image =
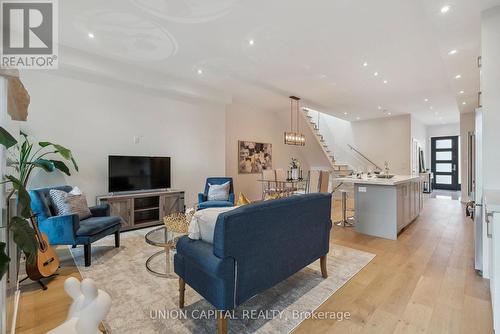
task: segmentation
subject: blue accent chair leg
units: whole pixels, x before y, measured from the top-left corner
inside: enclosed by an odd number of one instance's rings
[[[91,244],[89,243],[84,245],[84,253],[85,263],[85,267],[89,267],[91,264]]]
[[[119,248],[120,246],[120,231],[116,231],[114,235],[115,237],[115,248]]]

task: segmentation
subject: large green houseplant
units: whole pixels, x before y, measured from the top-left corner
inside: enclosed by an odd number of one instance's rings
[[[8,225],[9,230],[12,232],[14,241],[24,253],[28,255],[27,261],[34,261],[33,255],[37,253],[38,243],[34,231],[28,221],[33,215],[31,208],[31,200],[26,188],[33,171],[38,168],[40,168],[48,172],[52,172],[57,169],[69,176],[71,171],[65,162],[71,162],[77,172],[79,170],[71,151],[63,146],[49,142],[40,142],[36,145],[30,141],[27,135],[21,132],[21,141],[20,143],[7,131],[0,126],[0,144],[12,153],[13,158],[8,160],[8,164],[16,173],[16,175],[6,174],[1,183],[10,183],[13,189],[7,196],[8,201],[14,193],[17,195],[18,215],[10,218]],[[0,281],[8,269],[8,264],[10,260],[5,251],[6,245],[4,242],[0,242]],[[56,157],[63,160],[55,160]]]

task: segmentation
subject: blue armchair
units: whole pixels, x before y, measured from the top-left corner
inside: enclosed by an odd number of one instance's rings
[[[198,193],[198,208],[199,210],[212,207],[227,207],[234,206],[235,197],[234,192],[233,186],[233,182],[232,178],[228,177],[209,177],[206,181],[204,193]],[[214,201],[216,200],[209,201],[208,196],[209,184],[216,185],[220,185],[225,183],[230,182],[229,196],[228,201]]]
[[[31,204],[32,210],[37,217],[40,230],[47,235],[49,242],[53,245],[72,245],[74,248],[77,245],[84,245],[85,266],[90,266],[91,262],[91,243],[111,234],[115,234],[115,248],[120,246],[121,217],[110,216],[110,209],[108,204],[95,206],[90,208],[92,215],[89,219],[80,220],[77,214],[58,216],[55,213],[49,193],[50,189],[55,189],[68,192],[72,190],[72,186],[57,186],[30,190]]]
[[[245,205],[219,215],[215,226],[213,244],[200,240],[192,240],[185,236],[181,237],[177,244],[174,259],[174,268],[179,277],[179,307],[184,308],[184,295],[186,284],[199,293],[218,310],[219,333],[224,333],[228,330],[226,312],[234,309],[256,295],[274,286],[318,259],[320,260],[321,276],[327,279],[327,258],[331,227],[331,194],[316,193]]]

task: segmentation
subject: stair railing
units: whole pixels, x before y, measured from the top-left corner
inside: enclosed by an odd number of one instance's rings
[[[382,171],[383,169],[380,167],[375,163],[358,150],[351,145],[349,144],[347,144],[350,149],[355,152],[372,165],[378,170]]]

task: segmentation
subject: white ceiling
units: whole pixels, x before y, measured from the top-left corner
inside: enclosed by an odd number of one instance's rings
[[[349,120],[363,119],[410,113],[426,124],[459,122],[459,112],[472,111],[476,104],[479,85],[479,72],[476,65],[480,42],[480,11],[499,4],[500,0],[453,0],[449,1],[417,0],[318,0],[314,1],[284,0],[106,0],[60,0],[60,40],[64,45],[162,74],[167,78],[174,77],[229,94],[232,98],[251,102],[263,109],[289,111],[288,94],[300,96],[309,107]],[[450,11],[444,15],[439,11],[443,5],[450,5]],[[447,53],[452,49],[458,50],[454,56]],[[461,73],[462,79],[453,78]]]

